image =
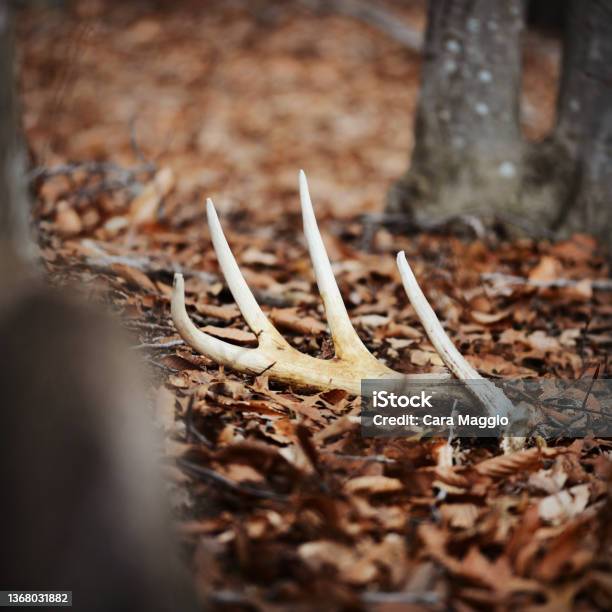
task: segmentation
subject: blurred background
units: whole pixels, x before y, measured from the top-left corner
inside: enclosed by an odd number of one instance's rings
[[[418,93],[426,9],[425,0],[394,0],[372,3],[292,1],[116,2],[84,0],[67,3],[30,3],[19,19],[19,48],[25,129],[36,164],[46,167],[82,160],[109,160],[128,167],[147,162],[172,169],[177,179],[173,194],[166,202],[166,217],[172,223],[191,214],[204,195],[215,197],[221,210],[255,210],[269,220],[282,211],[295,208],[296,171],[300,168],[307,170],[321,215],[328,210],[342,217],[382,210],[388,186],[406,170],[413,144],[413,123]],[[541,17],[534,8],[524,46],[520,125],[528,139],[541,140],[553,126],[561,47],[560,2],[533,2],[550,10]],[[50,204],[61,185],[47,183],[42,197]],[[94,223],[97,214],[85,209],[86,225],[101,231],[102,222]],[[371,5],[374,15],[356,10],[363,4]]]

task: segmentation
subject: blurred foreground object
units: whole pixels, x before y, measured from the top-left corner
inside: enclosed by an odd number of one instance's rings
[[[403,211],[426,217],[435,214],[440,216],[476,212],[515,216],[537,227],[589,232],[600,238],[604,246],[611,243],[612,231],[612,4],[593,0],[571,0],[565,20],[562,71],[557,103],[557,122],[552,132],[543,142],[527,142],[521,133],[519,120],[525,4],[522,0],[503,2],[452,0],[430,0],[420,95],[415,127],[415,145],[409,170],[390,190],[387,209],[391,212]]]
[[[194,609],[189,583],[183,578],[171,532],[156,456],[152,422],[140,390],[140,375],[115,327],[105,316],[46,286],[29,261],[34,250],[29,238],[27,201],[18,142],[12,80],[10,24],[7,4],[0,6],[0,316],[0,387],[2,410],[0,421],[0,483],[3,499],[3,518],[0,529],[1,550],[0,577],[1,589],[30,590],[72,590],[74,609],[92,611],[168,611]]]

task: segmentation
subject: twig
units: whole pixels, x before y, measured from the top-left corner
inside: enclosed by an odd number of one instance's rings
[[[178,465],[186,471],[193,475],[222,486],[227,489],[236,493],[247,496],[262,499],[271,499],[279,501],[286,501],[290,498],[286,495],[277,493],[270,490],[256,488],[252,486],[234,481],[218,473],[211,469],[193,463],[184,459],[178,459]]]
[[[128,320],[123,323],[124,326],[128,328],[149,329],[149,330],[162,331],[172,330],[175,328],[169,324],[154,323],[148,322],[144,322],[136,320]]]
[[[156,342],[149,343],[142,343],[131,347],[132,350],[149,349],[155,349],[159,350],[171,348],[185,344],[183,340],[178,339],[170,341],[163,343],[154,343]]]
[[[361,599],[366,603],[371,604],[391,604],[395,603],[402,604],[411,604],[434,605],[440,603],[440,598],[438,594],[434,592],[414,592],[406,591],[404,592],[401,591],[397,592],[364,592]]]
[[[160,264],[155,263],[151,258],[143,255],[139,256],[111,255],[103,248],[101,244],[89,239],[84,239],[81,244],[96,254],[96,256],[85,257],[85,263],[91,267],[105,270],[116,264],[126,265],[137,269],[146,273],[165,273],[172,275],[179,272],[185,276],[197,278],[203,282],[208,283],[213,283],[219,281],[217,276],[206,272],[183,267],[177,264],[173,264],[171,268],[167,268]]]
[[[499,273],[485,273],[481,274],[481,278],[486,281],[509,285],[523,285],[541,288],[558,288],[575,287],[586,279],[578,280],[561,278],[544,281],[532,280],[524,277]],[[612,279],[588,279],[593,289],[603,291],[612,291]]]
[[[354,455],[325,450],[321,450],[320,453],[336,459],[350,461],[375,462],[390,464],[398,464],[397,460],[381,455]]]
[[[411,51],[420,52],[423,47],[423,34],[400,20],[399,17],[372,2],[368,2],[364,0],[302,0],[303,4],[314,10],[321,10],[332,11],[361,21],[377,29]]]
[[[151,358],[147,358],[149,359],[145,359],[145,362],[150,364],[162,370],[167,373],[174,374],[178,374],[179,370],[158,362]]]

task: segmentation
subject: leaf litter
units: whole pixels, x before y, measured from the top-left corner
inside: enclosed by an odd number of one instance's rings
[[[263,16],[240,2],[192,6],[193,19],[167,7],[154,10],[82,0],[62,19],[50,13],[44,29],[35,10],[25,13],[20,24],[24,124],[35,163],[48,170],[33,181],[43,261],[54,283],[76,282],[87,297],[110,304],[147,352],[157,425],[164,432],[173,488],[177,522],[196,585],[208,609],[310,610],[315,609],[447,609],[450,601],[458,609],[611,609],[612,603],[610,492],[612,445],[606,439],[562,440],[502,456],[493,441],[462,441],[451,446],[452,464],[440,465],[441,440],[367,439],[359,436],[359,400],[342,392],[314,393],[231,372],[180,344],[168,311],[173,272],[185,273],[188,308],[198,325],[216,336],[247,347],[256,343],[221,280],[204,219],[204,195],[215,195],[228,239],[262,307],[298,350],[329,359],[333,350],[300,230],[295,176],[300,166],[309,172],[319,220],[346,305],[366,346],[389,366],[414,373],[441,366],[404,295],[392,259],[404,248],[426,293],[454,341],[480,373],[495,377],[578,377],[609,376],[607,352],[612,341],[611,293],[595,288],[610,272],[593,239],[580,234],[556,243],[528,238],[463,238],[441,234],[394,235],[382,226],[372,233],[361,215],[380,208],[387,185],[405,169],[420,61],[378,32],[347,18],[279,7]],[[423,24],[422,5],[404,9],[406,21]],[[67,93],[56,103],[60,78]],[[551,109],[538,109],[545,124]],[[543,84],[528,73],[534,88]]]

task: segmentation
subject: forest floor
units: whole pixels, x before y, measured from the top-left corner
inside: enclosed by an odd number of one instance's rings
[[[442,367],[401,287],[394,256],[402,248],[451,338],[479,373],[494,378],[554,377],[568,379],[609,375],[607,354],[612,341],[612,302],[607,267],[593,238],[580,234],[559,242],[491,231],[472,220],[461,236],[450,232],[393,234],[375,221],[387,189],[408,165],[420,65],[419,54],[401,47],[384,33],[348,17],[310,12],[297,3],[197,2],[172,9],[172,3],[108,3],[80,1],[70,13],[30,11],[21,17],[19,40],[24,119],[34,171],[32,181],[44,262],[58,283],[76,282],[87,296],[109,303],[134,335],[135,350],[150,364],[156,423],[164,430],[168,469],[180,532],[197,587],[211,609],[330,610],[446,609],[451,599],[456,610],[497,608],[543,610],[612,608],[608,483],[612,442],[596,438],[559,440],[503,456],[495,441],[455,441],[453,467],[438,467],[441,440],[364,439],[355,423],[360,401],[342,392],[311,393],[220,368],[182,343],[171,322],[169,301],[174,270],[185,273],[188,308],[195,321],[213,335],[248,347],[256,344],[221,278],[205,220],[205,196],[213,197],[229,242],[256,297],[293,346],[306,353],[327,359],[334,353],[301,230],[296,172],[306,169],[320,227],[351,317],[367,348],[393,368],[408,372],[431,372]],[[525,134],[540,139],[551,128],[559,42],[540,33],[527,38],[523,102]],[[422,3],[386,3],[412,27],[422,31],[425,17]],[[537,286],[567,278],[566,286]]]

